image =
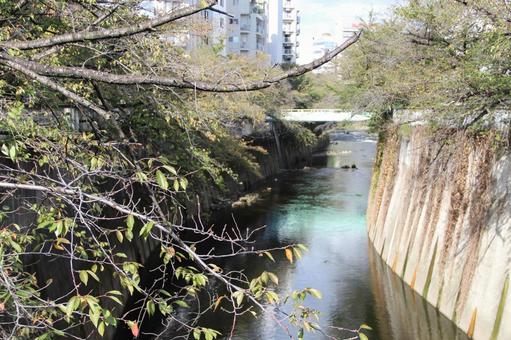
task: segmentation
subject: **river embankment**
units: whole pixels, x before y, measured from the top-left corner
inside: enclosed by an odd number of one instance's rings
[[[471,337],[478,340],[511,339],[511,295],[508,290],[511,265],[511,153],[506,143],[506,132],[496,129],[478,131],[446,129],[434,131],[424,124],[415,125],[401,124],[388,129],[379,140],[371,187],[367,217],[369,238],[376,251],[393,271],[403,279],[407,284]]]

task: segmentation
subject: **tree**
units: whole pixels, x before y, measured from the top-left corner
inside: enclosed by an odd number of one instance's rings
[[[225,296],[213,296],[209,308],[217,308],[222,302],[234,316],[249,312],[275,314],[271,306],[280,302],[272,287],[279,283],[275,274],[266,272],[251,279],[240,273],[225,273],[215,263],[217,259],[240,255],[273,257],[271,251],[282,251],[291,261],[305,249],[302,245],[293,245],[280,249],[257,249],[252,240],[256,230],[245,232],[239,229],[217,230],[197,221],[195,225],[184,223],[183,209],[192,204],[191,196],[201,190],[196,177],[221,185],[226,172],[232,176],[230,158],[249,164],[252,160],[222,126],[222,119],[231,119],[217,113],[228,93],[261,90],[286,79],[302,75],[328,61],[357,41],[359,34],[319,60],[286,71],[270,70],[255,72],[256,67],[225,60],[188,56],[169,39],[187,18],[214,5],[214,0],[200,1],[197,5],[180,7],[164,15],[148,18],[140,14],[140,0],[82,0],[0,1],[0,82],[2,118],[0,128],[5,137],[1,142],[0,177],[1,199],[6,208],[0,215],[3,222],[0,232],[0,336],[5,337],[47,339],[56,335],[78,338],[91,334],[102,335],[124,322],[137,338],[144,316],[158,313],[182,325],[184,333],[199,338],[213,339],[219,335],[216,331],[200,327],[194,319],[182,319],[179,311],[213,280],[224,285],[229,293]],[[141,252],[159,250],[162,265],[157,266],[158,277],[151,285],[141,284]],[[71,129],[65,112],[69,109],[79,112],[88,127],[85,132]],[[315,314],[308,312],[288,318],[303,329],[318,328],[311,320]],[[227,250],[224,254],[204,249],[204,240],[212,240]],[[123,311],[121,307],[130,295],[138,299],[133,311]],[[309,289],[295,294],[298,307],[305,296],[319,296],[315,290]],[[162,282],[171,280],[174,290],[162,289]],[[215,112],[209,111],[206,101],[215,105]]]
[[[344,56],[342,74],[344,81],[343,96],[351,101],[352,107],[373,112],[385,113],[395,109],[409,109],[425,111],[424,119],[458,128],[465,128],[482,123],[483,117],[491,118],[496,109],[509,106],[509,72],[511,66],[507,57],[511,47],[509,36],[510,18],[507,3],[499,1],[469,1],[421,0],[408,2],[395,8],[391,16],[382,22],[373,21],[366,24],[366,33],[359,43]]]

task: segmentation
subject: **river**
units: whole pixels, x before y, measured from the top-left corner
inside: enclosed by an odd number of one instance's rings
[[[334,329],[329,326],[357,329],[363,323],[370,325],[374,330],[366,332],[370,339],[388,340],[393,339],[416,340],[467,339],[464,334],[394,275],[373,251],[366,234],[365,218],[372,167],[375,155],[376,143],[362,134],[332,134],[332,142],[325,153],[317,156],[315,168],[289,172],[270,183],[271,191],[254,205],[234,210],[233,215],[239,225],[254,227],[268,225],[258,238],[259,247],[276,247],[288,244],[303,243],[310,249],[300,260],[292,264],[283,256],[276,256],[276,264],[266,258],[242,257],[225,264],[226,269],[243,270],[251,278],[265,270],[276,273],[280,278],[279,293],[284,293],[294,289],[313,287],[321,291],[324,297],[319,300],[307,299],[305,303],[321,312],[320,324],[329,335],[342,339],[349,338],[352,334]],[[289,339],[288,335],[269,317],[254,318],[248,314],[236,320],[234,339]],[[229,315],[217,312],[205,315],[200,322],[200,326],[207,326],[221,331],[225,339],[230,332],[232,319]],[[316,333],[306,334],[305,339],[326,339],[325,334]],[[342,169],[354,163],[358,169]]]

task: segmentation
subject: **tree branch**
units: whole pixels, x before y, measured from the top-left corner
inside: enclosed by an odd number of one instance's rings
[[[491,19],[494,23],[500,19],[505,21],[510,24],[511,24],[511,20],[510,18],[502,17],[495,13],[494,13],[486,8],[479,6],[478,5],[469,3],[469,1],[465,0],[454,0],[458,3],[466,7],[471,7],[475,9],[475,10],[484,14]]]
[[[216,4],[217,0],[205,0],[205,4],[181,8],[172,11],[165,15],[133,25],[118,28],[106,29],[102,29],[95,31],[85,30],[77,32],[58,35],[52,37],[26,41],[8,41],[0,43],[2,47],[22,50],[26,50],[42,48],[82,41],[93,41],[116,38],[125,37],[152,30],[166,24],[189,16],[210,8]]]
[[[152,75],[126,75],[116,74],[79,67],[69,67],[63,66],[59,67],[42,64],[20,58],[13,57],[5,53],[0,52],[0,62],[18,70],[21,68],[43,76],[58,77],[96,81],[110,84],[125,85],[155,85],[179,88],[192,89],[209,92],[228,92],[251,91],[263,89],[288,78],[297,77],[320,67],[334,58],[359,40],[363,31],[360,31],[335,49],[327,53],[322,57],[317,59],[306,65],[302,65],[273,77],[257,81],[246,83],[231,84],[200,81],[196,81],[192,79],[156,76]]]

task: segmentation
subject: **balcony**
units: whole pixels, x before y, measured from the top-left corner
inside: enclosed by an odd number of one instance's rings
[[[291,10],[295,8],[295,6],[293,2],[294,1],[292,1],[286,0],[288,1],[284,1],[283,8],[287,10]]]
[[[289,13],[284,13],[283,18],[284,21],[293,21],[295,20],[295,16]]]
[[[248,42],[243,41],[241,42],[240,43],[240,50],[249,50],[248,43]]]
[[[283,44],[286,47],[293,46],[295,42],[291,39],[284,39]]]
[[[251,25],[249,24],[241,24],[240,27],[240,31],[244,31],[249,32],[251,31]]]
[[[283,55],[286,56],[294,56],[294,51],[291,49],[284,49],[283,51]]]
[[[292,34],[294,31],[294,27],[290,25],[285,25],[287,26],[283,26],[283,33],[286,34]]]

